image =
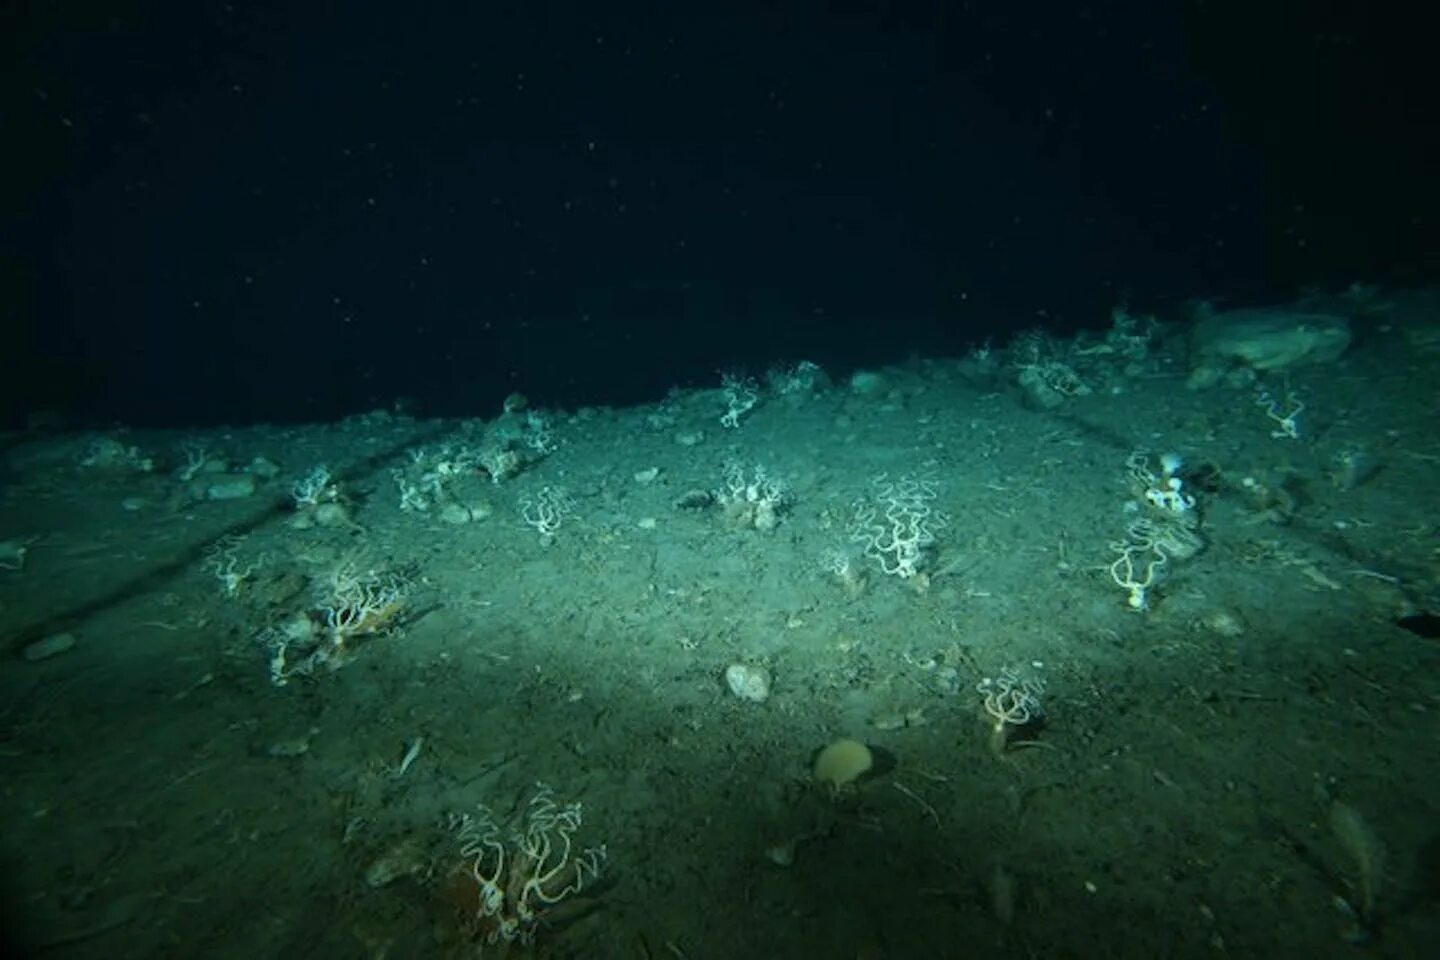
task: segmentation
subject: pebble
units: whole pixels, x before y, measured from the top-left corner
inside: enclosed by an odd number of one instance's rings
[[[22,658],[27,661],[40,661],[67,652],[76,646],[77,641],[75,636],[68,632],[62,632],[33,642],[25,647],[22,652]]]

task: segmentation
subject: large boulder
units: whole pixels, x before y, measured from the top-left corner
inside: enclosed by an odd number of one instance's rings
[[[1192,371],[1189,382],[1192,387],[1209,386],[1237,367],[1258,371],[1273,371],[1334,362],[1345,352],[1351,341],[1350,323],[1346,317],[1334,313],[1310,312],[1275,307],[1241,309],[1210,314],[1196,323],[1192,331]]]

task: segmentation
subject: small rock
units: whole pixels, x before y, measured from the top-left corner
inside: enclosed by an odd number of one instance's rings
[[[205,488],[205,499],[213,501],[220,501],[244,499],[251,496],[256,492],[257,486],[256,478],[249,474],[237,474],[227,476],[209,483]]]
[[[1218,608],[1210,611],[1200,618],[1200,625],[1209,632],[1228,638],[1235,638],[1243,635],[1246,631],[1245,623],[1237,613],[1223,608]]]
[[[263,456],[256,456],[246,468],[247,472],[259,478],[266,480],[274,480],[281,472],[280,466],[273,461]]]
[[[310,744],[310,733],[304,736],[277,741],[266,748],[265,755],[274,758],[293,758],[302,756],[308,753]]]
[[[393,844],[371,863],[365,871],[365,881],[368,887],[377,888],[386,886],[401,878],[419,875],[427,870],[428,863],[424,844],[417,837],[408,837]]]
[[[876,729],[882,731],[892,731],[903,729],[907,724],[906,717],[901,713],[887,713],[877,715],[871,718],[871,725]]]
[[[762,667],[743,664],[733,664],[725,670],[725,681],[730,692],[738,698],[749,702],[758,703],[766,701],[770,695],[771,679],[769,671]]]
[[[460,525],[470,523],[474,518],[469,507],[459,503],[452,502],[446,504],[440,512],[440,520],[446,524]]]
[[[350,526],[351,520],[347,508],[343,503],[335,502],[318,503],[309,513],[313,524],[322,527],[343,527]]]
[[[18,571],[23,569],[28,549],[26,542],[18,539],[0,540],[0,569]]]
[[[678,509],[703,509],[712,506],[716,500],[711,492],[701,489],[691,489],[682,494],[673,504]]]
[[[69,651],[74,648],[77,642],[76,638],[72,633],[62,632],[36,641],[26,646],[22,652],[23,659],[31,662],[43,660]]]

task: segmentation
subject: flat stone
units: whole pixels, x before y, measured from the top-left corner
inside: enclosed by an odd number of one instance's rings
[[[22,658],[27,661],[40,661],[67,652],[76,646],[77,641],[75,636],[67,631],[49,636],[28,645],[22,650]]]

